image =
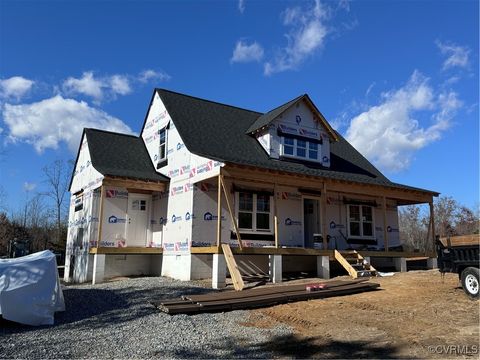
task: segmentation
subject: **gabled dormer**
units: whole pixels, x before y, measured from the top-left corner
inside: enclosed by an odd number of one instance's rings
[[[265,150],[271,158],[289,161],[304,161],[319,164],[325,167],[330,167],[330,142],[339,141],[335,132],[308,96],[305,94],[294,99],[260,116],[250,127],[247,131],[247,134],[254,136]]]

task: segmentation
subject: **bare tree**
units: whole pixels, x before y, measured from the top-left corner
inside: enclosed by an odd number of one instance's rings
[[[457,235],[461,235],[478,234],[479,232],[479,221],[478,210],[477,214],[472,210],[462,205],[456,215],[455,231]]]
[[[456,217],[459,207],[458,202],[451,197],[446,196],[442,196],[437,199],[434,203],[435,218],[435,222],[436,234],[442,237],[455,235],[455,223]]]
[[[422,251],[426,249],[427,241],[427,229],[425,225],[425,216],[422,214],[420,206],[412,205],[399,207],[399,217],[400,239],[403,244],[404,244],[405,248],[411,251],[416,250],[420,250]]]
[[[64,220],[65,206],[64,208],[66,195],[68,188],[71,170],[71,163],[61,160],[57,160],[42,169],[46,178],[45,180],[48,189],[44,194],[53,200],[55,207],[54,206],[56,221],[56,242],[57,244],[61,242],[62,226],[62,220]]]

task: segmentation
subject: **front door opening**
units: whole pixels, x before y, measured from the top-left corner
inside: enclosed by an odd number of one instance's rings
[[[129,194],[128,200],[127,223],[127,234],[126,238],[127,246],[138,246],[142,247],[146,246],[147,242],[148,213],[149,211],[149,197]]]
[[[303,202],[304,208],[304,246],[308,248],[314,248],[314,237],[320,235],[320,202],[316,199],[304,198]]]

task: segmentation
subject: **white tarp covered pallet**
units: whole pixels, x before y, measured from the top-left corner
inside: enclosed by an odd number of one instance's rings
[[[4,319],[28,325],[52,325],[54,322],[54,313],[57,311],[65,311],[65,306],[64,299],[59,280],[55,255],[50,251],[47,250],[22,257],[13,259],[0,259],[0,313]]]

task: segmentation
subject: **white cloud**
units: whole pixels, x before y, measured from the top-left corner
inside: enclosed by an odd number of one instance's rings
[[[34,146],[37,152],[42,153],[46,148],[56,149],[61,142],[66,143],[71,151],[75,153],[84,127],[89,127],[124,133],[132,133],[130,127],[120,120],[111,116],[103,111],[89,106],[86,102],[67,99],[59,95],[31,104],[12,105],[6,104],[2,108],[3,119],[8,128],[9,139],[13,141],[23,141]]]
[[[451,43],[443,43],[438,40],[435,42],[441,53],[446,56],[446,58],[443,64],[443,70],[455,67],[466,68],[469,66],[469,58],[470,50],[468,47],[464,47]]]
[[[159,82],[167,81],[171,79],[171,76],[166,73],[162,71],[157,71],[149,69],[141,72],[138,77],[138,80],[143,83],[146,83],[150,81],[161,81]]]
[[[129,94],[132,90],[130,86],[130,82],[129,77],[122,75],[114,74],[116,75],[95,78],[93,72],[89,71],[83,73],[81,78],[69,77],[63,84],[63,89],[65,93],[70,95],[75,94],[82,94],[93,98],[96,103],[100,103],[105,97],[114,98],[118,95],[124,95]]]
[[[25,192],[29,192],[34,190],[37,186],[37,184],[35,183],[24,182],[23,187],[23,189]]]
[[[245,10],[245,0],[239,0],[238,3],[238,10],[243,14]]]
[[[250,45],[240,39],[236,44],[231,60],[232,63],[237,62],[243,63],[255,61],[258,62],[263,58],[264,51],[261,45],[256,42],[254,42]]]
[[[399,89],[382,94],[382,99],[381,103],[370,108],[352,119],[346,133],[346,139],[359,151],[382,169],[392,171],[401,171],[409,166],[415,152],[440,138],[443,132],[450,126],[450,122],[462,104],[456,92],[452,92],[436,94],[433,88],[428,84],[428,79],[415,70],[406,85]],[[422,127],[414,115],[428,114],[433,122],[429,127]]]
[[[112,91],[116,94],[125,95],[131,93],[132,90],[130,86],[128,78],[124,76],[120,75],[114,75],[109,78],[110,83],[110,87]]]
[[[97,100],[101,100],[103,97],[103,91],[102,87],[105,86],[101,80],[95,79],[92,72],[84,72],[81,79],[70,77],[63,83],[64,90],[68,93],[77,93],[87,95]]]
[[[20,76],[16,76],[6,79],[0,79],[0,97],[5,99],[12,98],[16,99],[17,101],[29,92],[34,84],[34,81],[25,78]]]
[[[268,76],[274,73],[295,69],[309,57],[322,47],[324,43],[329,30],[326,23],[330,15],[331,10],[327,7],[321,4],[319,0],[316,0],[313,8],[299,8],[301,7],[287,8],[283,14],[283,24],[289,28],[288,32],[285,35],[287,39],[287,46],[281,49],[272,60],[264,63],[264,74]]]

